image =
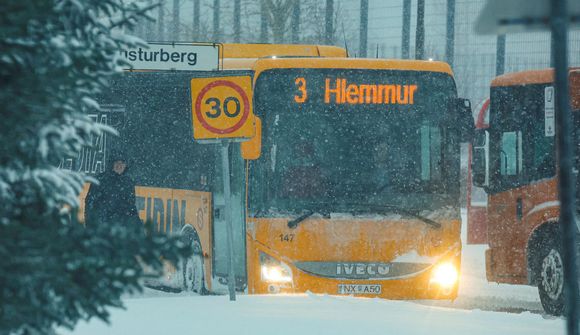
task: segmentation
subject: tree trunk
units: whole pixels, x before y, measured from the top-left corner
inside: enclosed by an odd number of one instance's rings
[[[197,41],[199,40],[200,36],[199,32],[200,26],[200,0],[194,0],[193,5],[193,22],[192,20],[193,26],[192,25],[193,35],[193,39]]]
[[[287,28],[287,23],[290,16],[293,8],[294,2],[293,0],[265,0],[265,5],[270,26],[272,29],[273,37],[275,43],[284,43],[284,35]]]
[[[234,42],[239,43],[240,43],[241,39],[241,26],[240,22],[241,16],[241,0],[235,0],[234,3]]]
[[[164,20],[164,1],[160,0],[158,10],[158,35],[157,37],[159,41],[163,41],[165,38],[164,31],[165,33]]]
[[[214,42],[218,42],[220,38],[220,0],[214,0],[213,17],[213,40]]]
[[[179,8],[180,2],[179,0],[173,0],[173,19],[172,26],[173,24],[172,31],[172,37],[173,41],[178,41],[179,39],[180,12]]]
[[[263,43],[267,43],[268,41],[268,15],[265,0],[260,1],[260,42]]]
[[[334,43],[334,36],[333,19],[334,5],[334,1],[332,0],[326,0],[325,26],[325,44],[329,45],[333,45]]]
[[[360,29],[359,34],[360,32],[359,39],[359,57],[363,57],[363,58],[367,57],[367,48],[368,26],[368,0],[361,0],[360,7]]]
[[[300,0],[295,0],[294,6],[293,7],[291,23],[292,29],[292,43],[297,44],[300,42],[300,14],[301,16]]]

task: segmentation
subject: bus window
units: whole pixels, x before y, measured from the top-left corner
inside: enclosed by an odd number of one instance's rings
[[[512,176],[516,175],[520,173],[522,168],[521,141],[521,131],[504,132],[502,135],[500,157],[500,172],[502,176]]]
[[[555,173],[554,136],[544,136],[544,124],[539,122],[534,132],[533,147],[533,158],[532,165],[529,170],[532,175],[530,176],[532,180],[537,180],[545,178],[553,177]]]
[[[300,76],[307,76],[310,89],[307,102],[299,104],[294,103],[296,70],[285,69],[262,73],[256,84],[255,113],[262,118],[263,132],[264,160],[255,161],[256,176],[261,175],[262,181],[252,183],[257,191],[249,194],[254,211],[300,212],[304,209],[319,206],[327,211],[340,210],[353,203],[389,203],[395,197],[410,208],[425,206],[425,201],[417,202],[417,194],[426,199],[459,192],[459,185],[455,181],[457,152],[450,150],[454,132],[446,132],[438,127],[442,114],[432,112],[431,106],[446,106],[448,97],[444,94],[427,94],[414,97],[413,104],[381,103],[348,103],[336,98],[336,78],[352,83],[413,82],[431,92],[439,92],[439,86],[444,92],[449,82],[445,80],[438,81],[436,75],[410,77],[410,73],[351,70],[334,71],[317,69],[300,70]]]
[[[441,175],[441,133],[439,128],[426,125],[421,126],[421,179],[423,180],[440,179]]]

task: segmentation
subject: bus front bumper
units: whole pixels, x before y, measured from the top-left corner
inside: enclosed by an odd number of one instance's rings
[[[364,297],[376,297],[388,299],[456,299],[459,283],[460,258],[458,257],[434,264],[418,274],[401,278],[377,279],[350,279],[328,278],[313,275],[299,270],[295,267],[281,262],[262,265],[260,278],[249,292],[257,294],[285,294],[311,292],[321,294],[357,296]]]

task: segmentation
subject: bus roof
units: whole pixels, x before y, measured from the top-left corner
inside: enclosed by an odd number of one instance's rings
[[[549,69],[525,71],[506,74],[497,77],[491,82],[491,87],[500,87],[519,86],[529,84],[541,84],[552,83],[554,80],[554,70],[550,67]],[[571,106],[573,110],[580,110],[580,67],[569,67],[570,100]]]
[[[446,73],[452,76],[453,74],[451,68],[447,63],[434,61],[410,60],[369,59],[355,58],[279,58],[275,59],[271,58],[267,58],[258,60],[253,70],[258,74],[263,71],[273,68],[331,68],[354,69],[400,70],[432,72],[437,72]]]
[[[537,70],[532,70],[510,73],[498,76],[491,83],[491,87],[512,86],[516,86],[530,84],[541,84],[550,83],[554,81],[554,71],[551,67],[547,69]],[[580,68],[570,68],[570,71],[574,71],[580,69]]]
[[[233,70],[248,70],[253,68],[257,60],[262,58],[285,57],[337,57],[346,58],[348,55],[345,49],[333,46],[315,45],[270,44],[223,44],[223,61],[222,65],[224,69]]]
[[[333,46],[317,45],[305,45],[283,44],[223,44],[223,58],[228,59],[239,59],[250,58],[255,59],[260,58],[277,56],[284,57],[347,57],[347,53],[345,49]]]
[[[363,69],[386,69],[437,72],[446,73],[453,76],[452,71],[447,63],[434,61],[375,59],[349,58],[345,49],[333,46],[311,45],[267,44],[223,44],[223,68],[230,70],[254,70],[257,74],[270,68],[340,68]]]

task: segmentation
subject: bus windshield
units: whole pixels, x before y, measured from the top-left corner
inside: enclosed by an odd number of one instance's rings
[[[359,204],[352,210],[364,210],[364,205],[385,205],[427,209],[440,206],[442,202],[457,198],[458,184],[459,156],[450,146],[455,132],[441,126],[446,113],[448,98],[454,96],[454,84],[450,77],[442,74],[394,71],[317,69],[285,70],[264,72],[257,80],[255,94],[256,113],[263,119],[263,155],[256,163],[257,196],[255,200],[261,209],[300,210],[306,208],[312,209],[312,204],[323,204],[326,210],[344,209],[346,204]]]

